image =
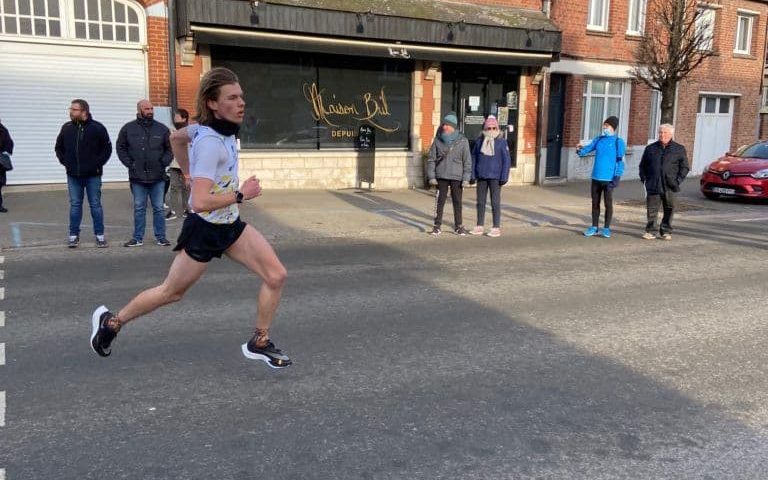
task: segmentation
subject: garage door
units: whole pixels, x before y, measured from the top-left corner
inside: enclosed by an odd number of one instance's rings
[[[699,111],[697,115],[693,162],[691,169],[691,174],[700,175],[712,161],[716,160],[730,150],[733,118],[733,98],[727,97],[701,96],[699,103]]]
[[[66,176],[54,153],[55,140],[63,123],[69,120],[68,109],[72,99],[82,98],[88,101],[94,119],[104,124],[108,130],[113,146],[122,125],[135,118],[137,101],[147,96],[147,69],[144,49],[143,12],[134,2],[117,0],[86,1],[82,0],[55,0],[28,2],[20,0],[5,5],[5,35],[0,37],[0,117],[14,139],[14,170],[8,174],[8,184],[66,183]],[[127,181],[127,172],[114,153],[105,167],[104,181]],[[8,5],[14,7],[12,23],[8,23]],[[28,14],[32,21],[25,23]]]

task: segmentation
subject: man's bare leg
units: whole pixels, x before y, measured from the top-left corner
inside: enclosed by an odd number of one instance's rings
[[[242,352],[246,358],[265,361],[271,368],[283,368],[292,364],[290,358],[286,355],[271,342],[269,336],[269,330],[280,301],[287,273],[271,246],[257,230],[250,226],[246,226],[238,241],[227,250],[227,255],[261,277],[263,281],[258,297],[258,309],[254,337],[242,345]]]
[[[231,258],[244,266],[261,277],[263,281],[258,297],[258,311],[255,325],[257,334],[257,345],[266,344],[269,338],[267,333],[270,327],[279,304],[287,273],[285,268],[282,264],[271,246],[261,233],[248,224],[240,237],[225,253]]]
[[[118,313],[116,317],[122,326],[140,316],[150,313],[160,307],[180,300],[191,286],[199,279],[206,269],[208,264],[194,260],[182,250],[177,254],[163,283],[155,287],[143,291],[136,296],[124,307]]]
[[[110,346],[115,337],[125,323],[153,311],[161,306],[180,300],[188,289],[198,280],[206,268],[208,264],[195,261],[183,251],[177,254],[163,283],[155,287],[145,290],[132,299],[117,315],[112,314],[105,306],[97,307],[92,316],[91,348],[102,357],[110,356],[111,352]]]

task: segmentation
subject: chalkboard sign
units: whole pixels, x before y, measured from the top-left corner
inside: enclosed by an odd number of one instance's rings
[[[361,150],[375,150],[375,130],[372,126],[366,125],[361,125],[358,130],[357,143],[357,148]]]

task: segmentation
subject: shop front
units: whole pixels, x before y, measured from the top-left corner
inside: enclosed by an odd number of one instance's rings
[[[365,179],[378,188],[420,187],[423,183],[423,152],[428,148],[442,115],[452,110],[460,114],[460,127],[470,139],[478,137],[484,118],[494,114],[502,124],[514,158],[521,152],[534,163],[533,155],[527,151],[521,120],[535,124],[536,115],[519,115],[526,102],[535,108],[535,97],[527,86],[540,67],[548,64],[558,55],[560,35],[541,12],[528,11],[516,21],[524,26],[491,26],[472,22],[476,7],[461,6],[461,12],[448,12],[456,22],[446,22],[444,8],[424,18],[417,17],[411,2],[384,1],[380,12],[362,8],[354,12],[354,0],[339,10],[328,0],[308,9],[291,0],[265,2],[188,0],[179,4],[177,26],[181,56],[178,70],[224,66],[238,73],[246,98],[246,118],[240,132],[241,175],[257,175],[269,188],[335,188],[356,187]],[[190,98],[197,84],[193,81],[177,85],[181,97]],[[370,133],[361,146],[361,130]],[[492,7],[491,11],[512,10]]]

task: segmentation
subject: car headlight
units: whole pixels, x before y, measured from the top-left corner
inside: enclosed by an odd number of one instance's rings
[[[768,179],[768,169],[763,169],[751,174],[751,178],[752,177],[756,179]]]

